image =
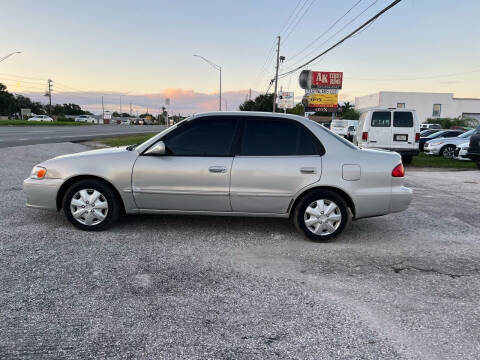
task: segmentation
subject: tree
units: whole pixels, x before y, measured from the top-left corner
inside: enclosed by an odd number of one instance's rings
[[[15,112],[15,96],[7,91],[7,87],[3,84],[0,83],[0,115],[7,116],[9,116]]]
[[[305,111],[304,106],[301,102],[299,103],[297,103],[294,108],[288,109],[285,111],[289,114],[293,114],[295,115],[304,116],[305,115]]]
[[[354,106],[347,101],[340,107],[341,115],[342,119],[358,120],[360,116],[360,113],[354,109]]]
[[[272,112],[273,107],[273,103],[274,93],[270,94],[263,94],[259,95],[253,100],[247,100],[239,106],[239,111],[253,111],[268,112]],[[281,112],[281,109],[277,109],[277,112]]]

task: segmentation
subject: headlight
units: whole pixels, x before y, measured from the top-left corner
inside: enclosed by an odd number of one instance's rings
[[[47,170],[46,168],[39,166],[35,166],[32,170],[30,176],[30,178],[35,179],[42,179],[46,176]]]

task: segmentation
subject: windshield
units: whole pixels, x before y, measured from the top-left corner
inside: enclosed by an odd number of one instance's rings
[[[473,130],[470,130],[458,136],[460,138],[467,138],[471,136],[475,131],[475,129],[471,129]]]

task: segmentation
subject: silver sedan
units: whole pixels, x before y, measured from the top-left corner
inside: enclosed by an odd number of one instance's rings
[[[34,167],[29,178],[23,182],[27,198],[27,206],[59,210],[63,208],[65,215],[73,225],[84,230],[99,230],[109,228],[123,213],[188,214],[279,217],[292,218],[297,228],[313,241],[325,241],[333,238],[342,232],[350,218],[359,219],[406,210],[412,199],[412,190],[403,186],[404,171],[400,156],[393,152],[361,149],[316,123],[305,118],[292,115],[248,112],[214,112],[195,115],[167,129],[140,145],[96,150],[57,157],[43,162]]]

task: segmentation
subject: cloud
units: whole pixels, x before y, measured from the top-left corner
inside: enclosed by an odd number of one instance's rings
[[[80,105],[83,109],[96,113],[101,113],[102,109],[102,95],[103,97],[105,110],[116,111],[120,111],[120,97],[121,99],[123,112],[130,112],[130,105],[133,114],[142,113],[148,110],[150,113],[157,114],[164,105],[172,113],[179,113],[186,115],[200,112],[217,111],[219,107],[219,93],[200,93],[190,89],[172,88],[168,88],[158,93],[133,94],[90,92],[55,92],[52,96],[52,102],[56,104],[73,103]],[[238,110],[239,105],[248,97],[248,90],[238,90],[236,91],[227,91],[222,94],[222,108],[224,111],[226,104],[228,110]],[[46,98],[43,93],[31,92],[22,93],[35,101],[46,103]],[[168,97],[170,100],[170,105],[166,106],[165,101]],[[259,95],[252,92],[252,97]]]

